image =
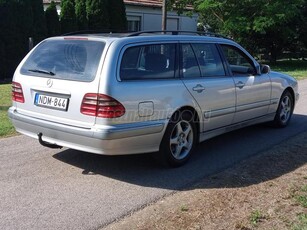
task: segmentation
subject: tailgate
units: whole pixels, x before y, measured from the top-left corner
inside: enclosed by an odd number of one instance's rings
[[[63,38],[51,39],[43,42],[29,55],[20,69],[20,71],[15,73],[14,80],[21,85],[24,97],[24,103],[15,103],[19,113],[33,117],[54,122],[66,124],[79,127],[89,127],[95,123],[95,116],[83,115],[80,111],[82,101],[85,94],[90,93],[97,93],[99,89],[99,70],[102,63],[101,59],[105,44],[100,41],[91,41],[87,39],[75,39],[67,37]]]

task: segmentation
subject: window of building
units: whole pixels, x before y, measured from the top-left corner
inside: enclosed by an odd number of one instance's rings
[[[141,17],[139,16],[127,16],[127,20],[128,26],[127,24],[128,30],[129,32],[133,32],[140,31],[141,29]]]

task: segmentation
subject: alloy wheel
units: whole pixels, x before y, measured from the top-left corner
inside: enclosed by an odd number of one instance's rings
[[[184,158],[188,155],[192,148],[194,139],[193,130],[189,122],[182,120],[177,123],[173,129],[170,138],[170,149],[172,154],[175,159],[180,160]]]
[[[289,119],[291,115],[292,105],[291,99],[287,96],[286,96],[282,99],[281,103],[280,114],[279,114],[281,122],[286,123]]]

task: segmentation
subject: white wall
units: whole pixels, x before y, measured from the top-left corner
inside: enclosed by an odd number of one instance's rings
[[[161,8],[151,7],[142,7],[138,6],[126,5],[126,12],[127,16],[139,16],[141,19],[141,30],[161,30],[162,26],[162,10]],[[176,12],[168,12],[167,19],[168,19],[167,28],[169,30],[183,30],[196,31],[197,29],[197,25],[198,15],[194,14],[190,17],[183,15],[178,16]]]

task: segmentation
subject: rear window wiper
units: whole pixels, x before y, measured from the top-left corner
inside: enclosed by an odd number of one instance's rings
[[[28,71],[32,72],[39,73],[47,74],[52,76],[56,75],[54,72],[45,70],[37,69],[29,69]]]

